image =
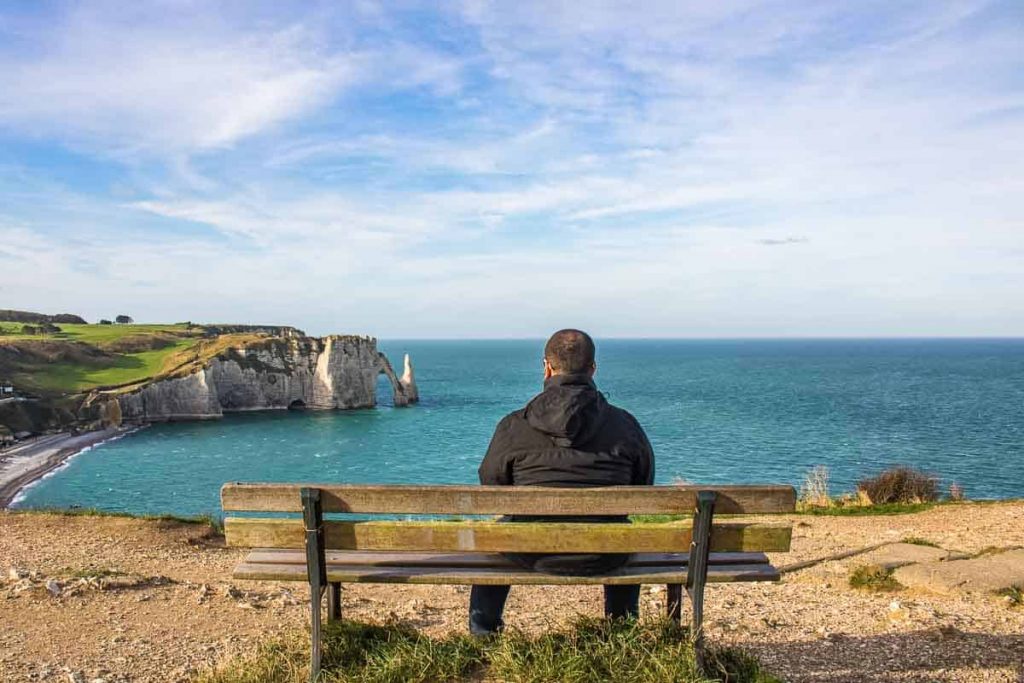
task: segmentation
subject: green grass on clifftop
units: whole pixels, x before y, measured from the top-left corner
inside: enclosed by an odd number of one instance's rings
[[[103,367],[92,367],[85,365],[70,363],[57,363],[37,370],[32,376],[36,386],[47,390],[65,392],[83,391],[94,387],[117,385],[140,381],[157,375],[166,369],[167,361],[177,353],[190,348],[195,344],[195,340],[182,340],[166,348],[130,354],[119,354],[110,365]]]
[[[136,335],[150,335],[162,332],[173,333],[186,333],[186,325],[146,324],[109,325],[89,324],[60,324],[61,333],[49,335],[22,335],[23,323],[0,322],[0,342],[29,339],[44,340],[60,340],[79,341],[94,344],[101,344]]]
[[[0,324],[0,374],[25,391],[47,394],[78,392],[102,386],[119,385],[141,381],[171,370],[186,359],[181,356],[200,341],[201,328],[188,328],[184,325],[88,325],[62,324],[60,333],[26,335],[21,332],[23,324],[4,322]]]

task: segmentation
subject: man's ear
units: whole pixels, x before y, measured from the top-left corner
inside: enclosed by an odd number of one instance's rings
[[[594,364],[592,364],[588,370],[587,376],[592,378],[596,373],[597,369],[597,366],[595,362]]]
[[[550,364],[546,358],[544,360],[544,379],[545,381],[551,378],[554,374],[553,370]]]

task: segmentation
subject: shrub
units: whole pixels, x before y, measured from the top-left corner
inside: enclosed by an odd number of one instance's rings
[[[897,503],[912,503],[933,502],[939,499],[939,482],[936,476],[905,466],[901,466],[886,470],[873,477],[860,480],[857,485],[858,490],[864,492],[873,505]]]
[[[965,498],[964,488],[955,482],[950,485],[948,495],[949,500],[956,502],[963,501]]]

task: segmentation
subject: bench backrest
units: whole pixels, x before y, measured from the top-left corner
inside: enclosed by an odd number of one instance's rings
[[[290,484],[228,483],[221,488],[222,507],[225,513],[249,512],[302,513],[302,488],[318,488],[322,513],[429,515],[693,515],[699,491],[713,491],[715,520],[711,527],[710,550],[717,552],[788,552],[792,528],[785,524],[717,519],[718,515],[772,514],[793,512],[797,495],[792,486],[766,485],[732,486],[658,486],[590,488],[582,489],[531,487]],[[395,520],[354,521],[329,519],[323,522],[324,544],[327,550],[427,551],[442,552],[689,552],[693,536],[691,520],[621,524],[574,522],[549,522],[504,524],[493,521]],[[302,518],[226,517],[224,530],[229,547],[302,548],[306,537]]]

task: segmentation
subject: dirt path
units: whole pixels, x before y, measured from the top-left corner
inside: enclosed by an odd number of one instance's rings
[[[243,553],[226,549],[201,526],[131,519],[0,513],[0,681],[182,682],[200,668],[252,649],[258,642],[306,624],[305,593],[300,585],[234,582],[228,577]],[[789,573],[780,584],[711,586],[706,610],[709,641],[714,645],[735,644],[757,655],[771,670],[788,681],[1024,681],[1024,610],[987,594],[942,595],[904,590],[883,595],[849,589],[846,576],[861,560],[855,557]],[[793,552],[773,558],[779,564],[799,562],[881,542],[915,537],[970,554],[989,546],[1024,546],[1024,501],[1000,504],[945,506],[914,515],[879,517],[795,517]],[[342,606],[347,617],[365,620],[403,619],[432,634],[464,628],[468,588],[364,585],[345,588]],[[534,631],[581,614],[600,614],[600,589],[584,587],[516,587],[510,597],[507,619],[512,626]],[[643,594],[643,614],[657,614],[663,609],[664,591],[650,586]]]

